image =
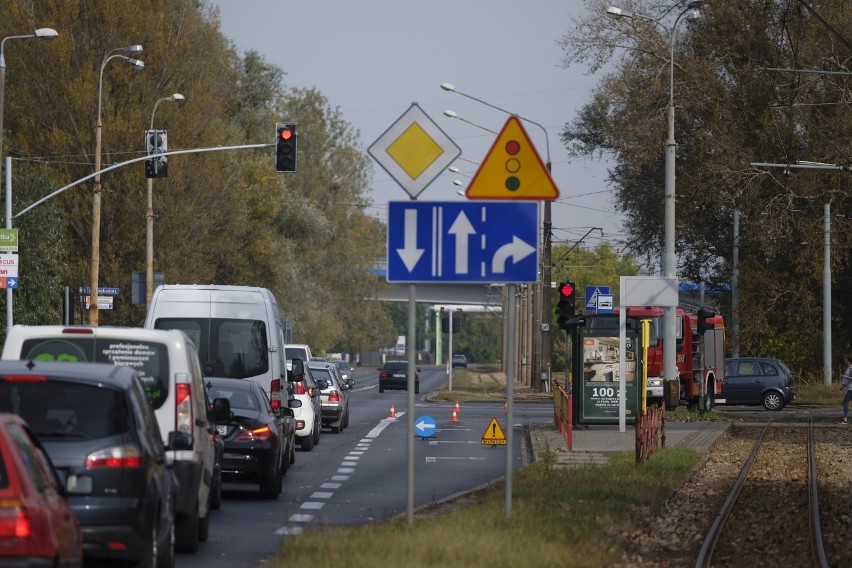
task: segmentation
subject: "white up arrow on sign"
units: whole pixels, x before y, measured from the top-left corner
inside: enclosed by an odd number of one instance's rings
[[[468,274],[468,262],[469,236],[475,234],[476,231],[463,211],[461,211],[453,223],[448,232],[455,236],[455,270],[456,274]]]

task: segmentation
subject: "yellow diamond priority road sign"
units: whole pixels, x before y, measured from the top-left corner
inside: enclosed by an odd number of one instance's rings
[[[461,152],[458,147],[416,103],[412,103],[408,110],[368,148],[368,152],[403,188],[412,198],[416,198],[444,169],[452,163]]]
[[[481,443],[484,445],[507,445],[506,437],[496,417],[493,417],[482,436]]]
[[[559,196],[559,192],[544,164],[535,149],[517,116],[510,116],[480,167],[467,187],[466,196],[470,199],[548,200],[556,200]]]

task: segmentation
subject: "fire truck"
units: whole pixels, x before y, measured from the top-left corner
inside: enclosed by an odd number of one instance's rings
[[[681,305],[676,310],[676,353],[677,383],[666,387],[663,375],[664,358],[663,353],[663,321],[664,307],[628,307],[627,318],[635,320],[650,320],[650,338],[647,353],[647,404],[664,403],[670,410],[679,404],[703,410],[712,410],[716,395],[720,395],[724,376],[725,342],[723,315],[697,306]],[[590,314],[585,316],[585,325],[588,329],[617,327],[618,314]]]

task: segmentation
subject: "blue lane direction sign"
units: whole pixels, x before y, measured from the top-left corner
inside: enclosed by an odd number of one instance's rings
[[[415,430],[418,436],[422,438],[427,438],[433,436],[436,430],[436,422],[434,418],[428,415],[419,416],[415,421]]]
[[[388,244],[387,281],[405,283],[456,282],[461,283],[538,282],[538,203],[529,201],[430,202],[420,201],[389,202],[388,215]]]

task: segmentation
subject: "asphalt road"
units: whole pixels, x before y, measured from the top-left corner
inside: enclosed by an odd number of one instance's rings
[[[284,479],[282,495],[275,502],[259,498],[256,485],[225,484],[222,508],[211,516],[209,538],[194,555],[178,554],[177,566],[210,568],[244,566],[256,567],[277,552],[283,538],[323,525],[353,525],[374,522],[407,513],[407,487],[408,424],[407,391],[391,391],[378,394],[376,370],[358,368],[355,373],[356,386],[350,397],[350,426],[338,435],[324,429],[319,443],[311,452],[297,451],[296,461]],[[432,436],[414,436],[415,459],[414,502],[419,507],[486,484],[504,476],[506,471],[506,446],[481,444],[486,431],[494,433],[493,418],[507,438],[509,429],[502,404],[468,404],[461,406],[453,422],[454,405],[425,402],[424,395],[447,381],[444,368],[424,367],[421,374],[421,386],[414,412],[418,423],[431,417],[436,425]],[[520,433],[521,425],[529,421],[544,422],[553,414],[549,404],[514,404],[513,470],[525,466]],[[397,417],[389,417],[392,404]]]

